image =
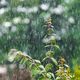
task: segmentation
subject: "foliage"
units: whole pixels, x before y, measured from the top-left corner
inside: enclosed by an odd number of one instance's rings
[[[38,60],[33,59],[29,56],[25,54],[20,51],[18,51],[15,53],[16,55],[13,61],[15,62],[13,63],[19,63],[17,64],[21,66],[22,65],[29,69],[31,71],[32,75],[33,78],[37,80],[46,80],[44,79],[48,80],[52,80],[54,78],[54,74],[48,71],[51,67],[52,68],[53,67],[48,64],[44,67],[40,61]]]
[[[25,53],[20,52],[22,51],[18,51],[15,49],[11,49],[11,50],[8,55],[9,58],[7,59],[11,62],[17,64],[18,68],[20,66],[26,67],[26,69],[28,68],[31,72],[32,78],[36,80],[75,80],[77,78],[78,79],[79,76],[78,75],[80,74],[77,75],[78,77],[77,77],[76,77],[76,73],[79,73],[76,71],[75,70],[73,75],[75,76],[72,76],[70,70],[70,69],[68,65],[64,63],[66,62],[64,58],[61,57],[59,61],[57,62],[55,58],[53,57],[55,53],[55,48],[60,49],[58,45],[56,43],[56,39],[54,35],[53,37],[53,31],[54,31],[51,23],[51,19],[50,17],[47,21],[46,29],[48,33],[46,34],[44,38],[45,38],[43,41],[47,44],[46,45],[45,47],[48,47],[48,51],[46,52],[46,56],[44,57],[42,61],[34,59]],[[56,69],[58,70],[54,71],[52,70]],[[47,42],[45,42],[45,40],[46,39],[47,39]],[[55,73],[56,72],[56,75]]]
[[[47,17],[55,15],[53,16],[54,20],[52,20],[52,25],[54,21],[55,28],[56,26],[57,28],[57,17],[59,16],[55,14],[57,13],[53,13],[51,9],[53,9],[57,7],[59,5],[60,5],[62,0],[30,0],[32,1],[26,0],[1,0],[0,19],[0,50],[1,48],[0,52],[2,55],[3,57],[3,52],[5,56],[11,48],[15,48],[22,51],[26,52],[30,55],[35,58],[38,58],[39,59],[38,55],[40,55],[42,58],[46,50],[44,50],[44,43],[43,45],[42,40],[46,33],[43,32],[46,30],[42,29],[45,27],[43,25],[45,21],[47,18]]]
[[[67,21],[65,22],[67,22],[66,27],[68,27],[67,32],[67,34],[62,38],[63,46],[64,46],[62,50],[63,53],[64,51],[64,54],[67,59],[68,61],[69,59],[68,63],[69,61],[71,66],[75,66],[76,64],[80,64],[79,62],[80,56],[79,57],[80,47],[79,43],[80,45],[80,39],[79,41],[80,37],[80,33],[79,35],[80,29],[80,18],[79,20],[80,14],[79,16],[80,12],[79,8],[80,6],[80,1],[78,0],[70,0],[70,2],[66,2],[67,0],[62,4],[66,7],[67,7],[67,10],[64,15],[66,17]],[[74,63],[73,60],[74,61],[76,61],[75,65]]]
[[[9,56],[8,61],[13,62],[11,63],[17,64],[18,68],[19,66],[30,70],[31,72],[32,78],[36,80],[46,80],[44,79],[49,80],[79,80],[80,79],[80,75],[79,72],[80,74],[79,66],[76,66],[74,69],[74,73],[71,73],[70,67],[66,64],[64,63],[66,62],[64,58],[61,57],[58,62],[52,57],[52,52],[50,51],[49,50],[46,54],[46,56],[42,61],[34,59],[28,55],[24,53],[20,52],[22,51],[18,51],[15,49],[11,49],[11,50],[8,56]],[[56,67],[57,70],[54,72],[51,71],[54,69],[53,66],[57,66]],[[53,73],[57,72],[56,73],[56,74]],[[45,66],[44,64],[45,62]]]
[[[75,65],[74,70],[74,72],[72,80],[80,80],[80,65]]]
[[[52,17],[52,24],[54,25],[54,29],[58,41],[61,48],[61,55],[64,55],[67,59],[71,66],[72,60],[72,58],[76,60],[79,64],[79,59],[80,45],[79,47],[80,42],[79,38],[80,34],[79,35],[80,30],[79,25],[80,25],[79,14],[80,12],[79,7],[80,1],[78,0],[16,0],[1,0],[0,3],[1,3],[0,8],[0,52],[2,58],[1,58],[0,63],[3,63],[5,57],[2,56],[5,55],[6,57],[6,55],[11,48],[15,48],[19,50],[23,51],[27,53],[31,56],[39,59],[38,55],[42,56],[41,57],[41,58],[45,55],[43,54],[47,51],[44,48],[44,43],[43,45],[42,40],[46,33],[45,33],[46,31],[42,28],[44,28],[43,24],[46,22],[44,21],[48,19],[46,18],[50,16]]]
[[[1,64],[5,63],[7,58],[7,54],[10,49],[14,49],[14,48],[19,50],[22,51],[21,54],[26,53],[29,55],[29,58],[34,60],[32,61],[36,62],[35,61],[34,59],[38,59],[42,61],[40,63],[38,66],[40,65],[44,67],[47,72],[53,71],[51,72],[55,74],[55,68],[54,68],[56,65],[59,71],[61,68],[62,67],[63,69],[63,76],[65,73],[65,69],[67,73],[67,69],[63,67],[65,67],[65,66],[61,66],[55,59],[56,57],[56,59],[60,56],[62,55],[67,61],[71,67],[72,70],[72,68],[74,69],[72,76],[72,77],[74,80],[78,78],[76,77],[79,70],[76,66],[74,70],[75,63],[76,64],[80,64],[80,53],[79,55],[80,49],[80,27],[80,8],[80,0],[0,0],[0,62]],[[16,50],[11,50],[13,51],[9,53],[9,60],[12,62],[17,55],[12,53],[16,53]],[[33,64],[33,62],[24,62],[24,59],[20,57],[21,58],[19,62],[20,62],[20,64],[26,63],[31,64]],[[51,18],[47,18],[51,16]],[[38,70],[36,71],[38,74]],[[60,75],[56,75],[57,77]],[[33,71],[34,73],[35,73],[35,71]],[[50,76],[51,73],[49,73]],[[32,74],[35,75],[37,75],[36,74]],[[52,22],[51,20],[52,17]],[[58,46],[57,44],[58,41]],[[46,52],[46,57],[45,55]],[[60,49],[59,47],[60,45]],[[15,61],[16,63],[16,60]],[[47,73],[46,74],[47,76]],[[70,78],[70,75],[69,76]]]
[[[53,58],[54,53],[52,49],[51,48],[55,46],[56,45],[57,47],[56,43],[55,39],[56,41],[55,37],[51,38],[50,38],[48,42],[45,44],[50,46],[47,47],[50,47],[50,50],[48,50],[47,54],[46,52],[46,56],[42,61],[41,63],[39,60],[37,60],[33,59],[29,56],[21,52],[16,50],[17,49],[12,49],[9,54],[9,61],[16,63],[19,65],[19,64],[27,67],[31,70],[32,75],[34,79],[39,80],[46,80],[44,79],[49,80],[55,79],[54,75],[51,71],[54,65],[58,66],[57,65],[57,61]],[[51,23],[51,19],[49,18],[50,19],[46,22],[48,23],[46,27],[47,29],[48,30],[49,30],[48,34],[46,34],[46,38],[50,37],[51,36],[52,36],[53,31],[52,33],[53,29],[51,26],[52,26]],[[42,64],[43,62],[43,66]]]
[[[56,80],[71,80],[72,76],[71,78],[70,70],[69,66],[66,64],[65,63],[64,57],[63,59],[62,57],[59,61],[59,68],[56,72],[57,78],[56,76]]]

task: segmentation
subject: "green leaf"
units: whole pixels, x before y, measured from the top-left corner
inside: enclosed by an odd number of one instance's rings
[[[42,63],[43,62],[49,58],[47,55],[44,59],[43,57]]]
[[[57,63],[56,59],[52,58],[51,57],[52,62],[56,65],[58,65],[58,63]]]
[[[21,64],[25,63],[23,62],[27,60],[23,57],[20,62],[20,64]]]
[[[52,69],[53,65],[50,63],[45,66],[46,71],[48,71]]]
[[[40,73],[40,70],[36,69],[31,69],[32,75],[32,76],[36,77],[35,76]]]
[[[46,56],[53,57],[54,53],[53,51],[48,51],[46,54]]]
[[[53,73],[49,72],[47,73],[50,74],[53,79],[55,79],[55,77]]]
[[[15,58],[14,57],[14,62],[20,62],[22,58],[23,57],[17,54]]]
[[[60,47],[58,45],[54,45],[54,47],[60,50]]]
[[[42,63],[38,60],[34,60],[35,63],[40,65]]]
[[[39,66],[40,70],[44,70],[45,72],[45,69],[43,65],[41,65]]]
[[[47,76],[50,80],[51,79],[51,75],[48,73],[47,72]]]

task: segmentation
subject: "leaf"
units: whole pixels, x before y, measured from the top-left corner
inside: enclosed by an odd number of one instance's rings
[[[46,56],[53,57],[54,53],[53,51],[48,51],[46,54]]]
[[[53,65],[50,63],[45,66],[46,71],[48,71],[52,69]]]
[[[35,76],[40,73],[40,70],[36,69],[31,69],[32,75],[32,76],[36,77]]]
[[[51,75],[48,73],[47,72],[47,76],[50,80],[51,79]]]
[[[38,60],[34,60],[34,61],[36,64],[40,64],[42,63]]]
[[[8,61],[13,62],[15,57],[13,56],[9,56]]]
[[[16,62],[20,62],[20,61],[22,58],[23,57],[17,54],[15,58],[14,59],[14,64]]]
[[[50,74],[53,79],[55,80],[55,77],[53,73],[49,72],[47,73]]]
[[[31,60],[33,59],[29,56],[30,55],[25,54],[20,51],[18,51],[17,54],[18,55],[25,57]]]
[[[20,62],[20,64],[23,64],[26,60],[27,59],[23,57]]]
[[[60,77],[56,77],[56,80],[61,80],[61,78]]]
[[[60,50],[60,47],[58,45],[54,45],[54,47]]]
[[[52,45],[47,45],[44,47],[50,47]]]
[[[9,53],[8,54],[8,61],[13,62],[17,54],[17,50],[15,49],[11,49]]]
[[[40,70],[44,70],[45,72],[45,69],[43,65],[41,65],[39,66]]]
[[[43,62],[49,58],[47,55],[44,59],[43,57],[42,63]]]
[[[51,57],[52,62],[56,65],[58,65],[58,63],[57,63],[56,59],[52,58]]]

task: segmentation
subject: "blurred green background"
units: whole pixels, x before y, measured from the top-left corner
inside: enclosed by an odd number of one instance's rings
[[[14,48],[22,51],[25,52],[34,58],[39,59],[41,59],[44,55],[46,51],[46,50],[44,47],[43,39],[46,33],[45,34],[44,26],[46,23],[47,18],[50,17],[52,18],[52,25],[54,26],[55,32],[57,39],[57,41],[61,49],[59,53],[56,54],[56,57],[63,56],[67,61],[70,65],[80,64],[80,60],[79,62],[80,56],[80,0],[0,0],[0,63],[2,63],[7,59],[7,55],[10,49]]]

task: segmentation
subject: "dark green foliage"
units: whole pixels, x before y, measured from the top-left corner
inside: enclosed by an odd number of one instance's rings
[[[0,43],[0,56],[1,54],[0,63],[1,63],[5,62],[7,55],[8,51],[13,48],[15,48],[24,52],[28,53],[31,57],[41,59],[43,58],[46,51],[50,49],[52,49],[53,51],[52,45],[48,44],[47,46],[42,42],[44,37],[46,37],[47,32],[46,27],[46,22],[47,18],[51,16],[52,20],[52,24],[54,29],[55,36],[57,39],[56,43],[57,42],[58,42],[61,49],[56,45],[53,46],[55,50],[54,54],[55,54],[56,58],[57,57],[61,55],[65,57],[71,66],[72,62],[74,64],[76,64],[76,61],[79,65],[80,64],[79,60],[80,54],[79,56],[80,48],[80,32],[80,27],[79,29],[80,23],[80,11],[79,9],[80,5],[80,1],[78,0],[16,0],[7,0],[7,4],[1,4],[0,7]],[[51,43],[54,44],[55,44],[54,40],[52,40]],[[4,11],[5,8],[5,13]],[[42,4],[42,8],[41,6]],[[45,10],[44,8],[45,6]],[[49,36],[48,38],[50,38]],[[55,48],[56,47],[58,48]]]

